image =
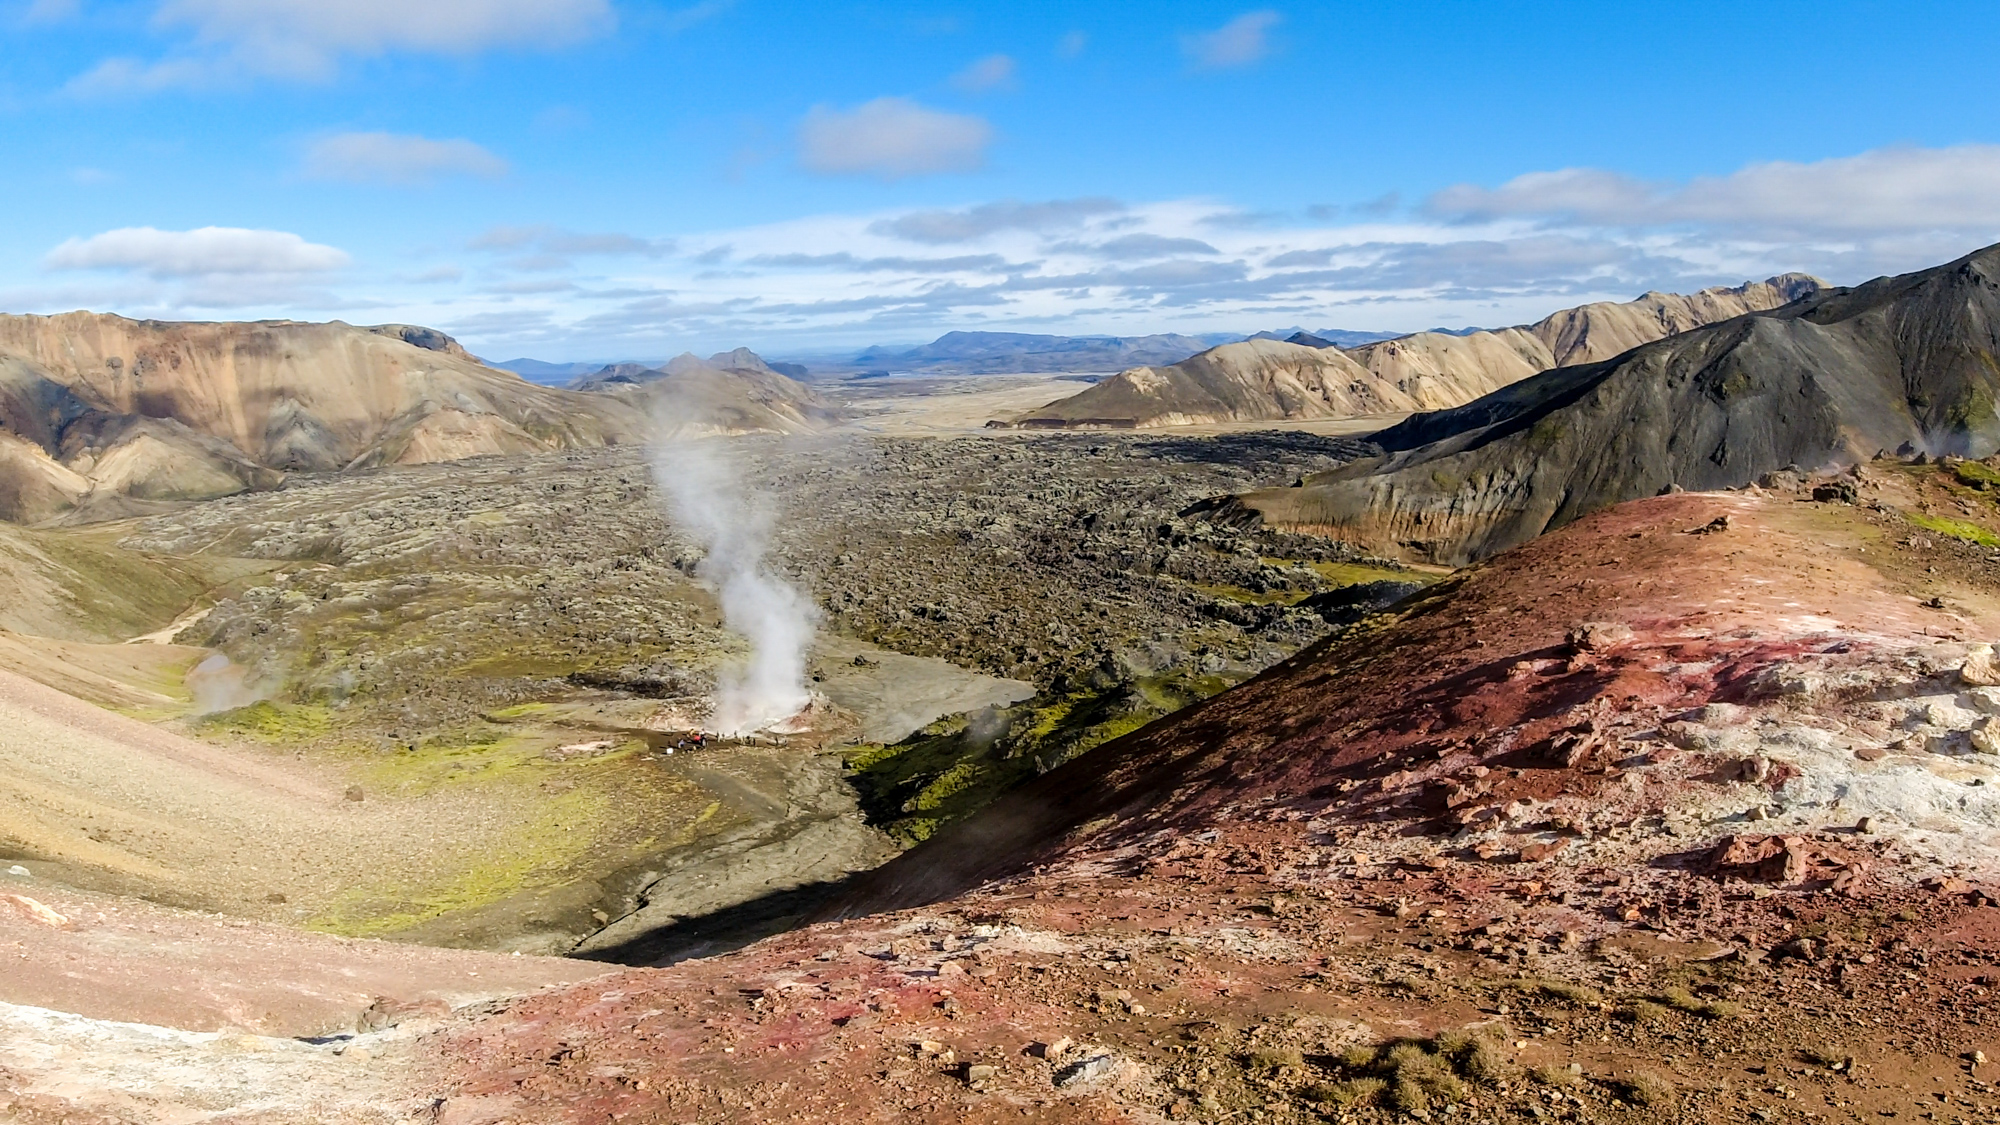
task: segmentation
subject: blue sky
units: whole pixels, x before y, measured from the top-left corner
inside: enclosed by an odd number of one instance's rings
[[[0,0],[1,309],[33,313],[83,307],[162,317],[405,320],[442,326],[490,357],[609,358],[748,345],[780,355],[925,339],[953,327],[1062,332],[1247,331],[1278,325],[1394,330],[1525,321],[1567,304],[1807,270],[1843,283],[1934,263],[2000,238],[2000,102],[1985,91],[2000,17],[1993,3],[1627,4],[891,4],[566,0]]]

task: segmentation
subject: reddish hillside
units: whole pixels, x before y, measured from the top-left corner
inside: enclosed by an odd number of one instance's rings
[[[723,956],[619,974],[363,1035],[355,1087],[448,1122],[1129,1122],[1652,1121],[1995,1120],[2000,1018],[1985,1000],[1999,983],[2000,689],[2000,668],[1973,643],[2000,631],[2000,571],[1984,546],[2000,523],[1983,467],[1878,465],[1861,477],[1742,493],[1668,496],[1621,506],[1503,555],[1218,699],[1092,752],[860,882],[844,909],[898,908],[809,927]],[[37,1111],[91,1107],[112,1121],[118,1092],[145,1077],[148,1055],[84,1093],[41,1051]],[[302,1089],[326,1089],[338,1065],[291,1063]],[[21,1017],[0,1006],[0,1048]]]

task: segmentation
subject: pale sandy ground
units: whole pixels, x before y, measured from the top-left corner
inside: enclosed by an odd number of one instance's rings
[[[820,389],[831,398],[864,414],[843,428],[852,431],[899,436],[938,436],[973,432],[1025,436],[1094,431],[986,430],[988,421],[1008,419],[1081,392],[1091,384],[1053,374],[1016,374],[856,381]],[[1149,428],[1133,432],[1148,434],[1209,435],[1275,430],[1337,436],[1366,434],[1406,419],[1407,414],[1387,414],[1355,418],[1249,422]]]

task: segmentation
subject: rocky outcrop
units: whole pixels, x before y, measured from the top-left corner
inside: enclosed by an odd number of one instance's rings
[[[1222,345],[1173,366],[1133,368],[1078,394],[1012,420],[1022,428],[1129,428],[1217,422],[1330,418],[1451,408],[1554,367],[1609,358],[1663,337],[1752,312],[1773,309],[1821,290],[1824,284],[1803,274],[1789,274],[1735,287],[1716,287],[1686,296],[1653,292],[1627,303],[1598,303],[1561,311],[1533,325],[1468,333],[1424,332],[1341,351],[1304,332],[1273,348],[1264,339]]]
[[[1503,388],[1463,407],[1416,416],[1373,437],[1385,455],[1307,478],[1297,487],[1252,493],[1210,506],[1211,515],[1317,531],[1401,557],[1456,564],[1483,558],[1614,503],[1671,489],[1707,490],[1742,486],[1775,469],[1849,464],[1906,445],[1932,452],[1987,456],[2000,446],[2000,246],[1934,269],[1820,293],[1793,304],[1669,337],[1606,361],[1559,368]]]
[[[539,387],[479,363],[444,332],[404,324],[359,328],[338,322],[173,323],[78,312],[52,316],[0,316],[0,518],[38,521],[87,501],[119,496],[166,500],[204,498],[278,484],[284,472],[412,463],[609,444],[641,439],[649,426],[644,412],[621,400]]]

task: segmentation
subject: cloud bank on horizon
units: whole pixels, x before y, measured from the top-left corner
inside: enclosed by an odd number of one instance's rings
[[[287,316],[420,321],[449,329],[486,354],[605,359],[744,344],[799,353],[929,337],[956,327],[1059,332],[1246,331],[1285,324],[1391,330],[1528,321],[1560,305],[1807,270],[1846,284],[1947,259],[2000,238],[2000,115],[1970,106],[1943,137],[1921,137],[1888,105],[1879,119],[1811,136],[1717,115],[1706,140],[1657,128],[1588,88],[1593,81],[1677,92],[1712,37],[1676,46],[1670,30],[1650,29],[1656,62],[1608,59],[1594,78],[1583,48],[1602,39],[1602,9],[1556,3],[1533,31],[1574,55],[1567,71],[1526,65],[1539,43],[1494,43],[1495,27],[1347,4],[1282,9],[1196,4],[1083,18],[1063,6],[977,4],[955,16],[770,11],[730,0],[675,5],[628,0],[163,0],[136,6],[79,0],[0,0],[3,33],[44,45],[35,71],[0,62],[0,113],[20,127],[0,145],[20,174],[0,194],[22,221],[1,238],[0,305],[13,312],[89,307],[149,316]],[[1883,55],[1882,31],[1840,27],[1838,2],[1824,10],[1826,62]],[[1963,19],[1955,42],[1932,33],[1932,53],[1981,48]],[[1428,68],[1399,63],[1399,37],[1421,37]],[[1718,6],[1712,22],[1755,18]],[[76,163],[79,136],[101,155]]]

